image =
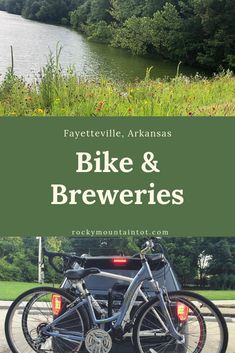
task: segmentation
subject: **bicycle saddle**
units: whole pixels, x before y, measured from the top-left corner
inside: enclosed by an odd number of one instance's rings
[[[100,270],[97,268],[86,268],[88,269],[68,270],[65,273],[65,274],[68,279],[73,280],[80,280],[92,274],[96,274],[100,273]]]

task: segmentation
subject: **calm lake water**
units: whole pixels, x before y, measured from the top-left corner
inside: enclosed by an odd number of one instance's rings
[[[63,48],[61,56],[61,64],[63,68],[74,65],[79,75],[88,78],[93,78],[104,74],[109,79],[133,80],[136,78],[143,78],[147,68],[153,66],[153,75],[158,77],[171,76],[175,76],[177,64],[167,61],[150,57],[141,57],[133,56],[127,51],[110,47],[106,45],[88,41],[84,36],[72,30],[63,27],[45,24],[27,20],[19,16],[0,11],[0,74],[4,75],[7,69],[10,65],[10,45],[12,45],[14,50],[15,72],[20,75],[22,75],[28,80],[32,80],[41,68],[46,63],[49,50],[55,52],[56,44],[60,43]],[[181,67],[181,72],[188,75],[194,74],[199,70],[189,67]]]

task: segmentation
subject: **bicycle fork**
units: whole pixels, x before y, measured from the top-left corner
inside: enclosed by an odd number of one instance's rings
[[[159,300],[159,302],[162,314],[165,319],[166,323],[162,320],[158,313],[154,310],[153,310],[155,315],[156,315],[161,324],[168,334],[168,331],[172,336],[172,337],[176,339],[177,343],[182,344],[186,343],[185,342],[185,336],[181,334],[176,330],[171,318],[164,298],[164,294],[165,294],[163,289],[159,287],[158,283],[153,279],[150,282]]]

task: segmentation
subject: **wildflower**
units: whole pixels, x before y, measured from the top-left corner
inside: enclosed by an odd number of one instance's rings
[[[97,103],[97,105],[102,106],[105,104],[103,103],[105,102],[101,101]]]
[[[123,97],[128,97],[128,92],[122,92],[119,94]]]
[[[103,108],[97,107],[96,106],[96,111],[101,111],[102,109]]]
[[[40,108],[37,108],[35,111],[35,112],[40,114],[44,113],[44,110]]]
[[[128,109],[129,114],[132,110],[131,108],[128,108]]]
[[[188,111],[188,115],[191,116],[194,114],[190,111],[189,113]]]
[[[15,116],[16,116],[16,112],[14,111],[10,113],[10,115]]]
[[[26,98],[25,96],[25,101],[32,101],[32,97],[31,96],[27,96]]]

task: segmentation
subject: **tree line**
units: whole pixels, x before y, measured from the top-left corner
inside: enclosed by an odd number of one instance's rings
[[[212,238],[208,237],[204,238],[197,237],[171,238],[166,237],[161,240],[164,251],[173,268],[178,276],[180,283],[185,287],[192,287],[218,289],[235,289],[235,238]],[[0,238],[0,280],[33,282],[37,282],[38,248],[38,242],[36,238],[28,237],[16,237],[14,238]],[[49,237],[44,239],[44,244],[49,250],[56,251],[74,252],[78,255],[84,254],[97,255],[116,255],[120,254],[131,255],[138,252],[137,240],[133,237],[121,238],[89,238]],[[59,283],[62,279],[61,275],[54,271],[45,258],[45,279],[48,283],[52,282]]]
[[[198,65],[213,71],[221,67],[233,69],[235,65],[235,11],[234,0],[0,0],[0,9],[13,13],[22,15],[28,19],[71,26],[75,29],[86,34],[92,40],[104,42],[113,46],[128,49],[134,54],[143,55],[147,54],[160,55],[168,59],[193,65]]]

